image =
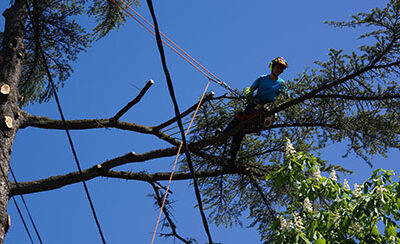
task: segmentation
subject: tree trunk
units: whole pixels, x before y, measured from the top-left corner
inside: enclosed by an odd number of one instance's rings
[[[21,115],[18,105],[18,97],[19,99],[18,86],[19,80],[21,75],[23,59],[25,51],[23,41],[25,24],[28,14],[27,7],[24,0],[15,0],[14,5],[10,8],[6,10],[3,14],[6,19],[2,47],[0,54],[3,62],[0,65],[0,82],[2,86],[8,85],[10,92],[0,93],[0,244],[4,242],[5,235],[9,227],[9,217],[6,211],[9,199],[9,182],[8,177],[10,158],[13,142],[21,119]]]

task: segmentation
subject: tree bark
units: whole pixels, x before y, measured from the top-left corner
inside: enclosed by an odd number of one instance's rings
[[[3,61],[0,65],[0,83],[5,84],[9,86],[9,93],[0,96],[0,185],[0,244],[4,243],[4,239],[9,226],[9,217],[7,213],[7,207],[9,199],[9,182],[8,177],[10,157],[15,136],[22,118],[18,104],[18,84],[20,79],[22,68],[23,58],[25,51],[23,40],[25,23],[28,15],[27,7],[24,0],[15,0],[14,5],[3,13],[6,20],[1,53],[0,54],[3,57]]]

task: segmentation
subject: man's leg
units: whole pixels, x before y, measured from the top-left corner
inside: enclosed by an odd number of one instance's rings
[[[229,153],[230,155],[230,159],[231,163],[234,163],[237,157],[238,151],[240,150],[241,144],[242,141],[245,135],[245,133],[241,133],[241,132],[233,136],[232,141],[231,148]]]
[[[222,133],[229,132],[231,130],[240,123],[240,120],[236,117],[233,118],[233,119],[228,125],[222,132]]]

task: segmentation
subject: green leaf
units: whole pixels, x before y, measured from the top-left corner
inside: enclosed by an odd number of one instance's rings
[[[372,230],[372,235],[376,236],[380,236],[378,235],[380,234],[378,229],[376,225],[375,225],[373,229]]]
[[[326,244],[326,240],[325,240],[321,237],[319,237],[317,241],[316,240],[315,244]]]
[[[397,236],[397,232],[395,227],[390,223],[389,223],[387,227],[386,225],[385,234],[388,237],[392,236],[396,237]]]

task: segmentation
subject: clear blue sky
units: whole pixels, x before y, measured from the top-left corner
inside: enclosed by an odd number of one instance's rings
[[[281,77],[290,81],[316,60],[326,60],[329,48],[352,50],[361,45],[357,31],[336,29],[322,23],[326,20],[346,20],[351,14],[383,5],[383,1],[363,0],[309,1],[230,1],[226,0],[184,1],[154,1],[161,30],[233,88],[242,88],[249,85],[257,76],[267,72],[267,61],[277,56],[283,56],[288,60],[290,68]],[[168,94],[154,37],[130,18],[128,24],[96,43],[86,53],[82,53],[74,66],[75,72],[59,94],[66,119],[109,118],[135,96],[150,78],[156,82],[141,102],[121,119],[145,125],[155,125],[174,116],[173,107]],[[153,206],[153,200],[146,195],[152,193],[151,187],[144,183],[101,178],[87,182],[108,244],[109,243],[150,243],[158,213]],[[55,190],[25,196],[44,243],[101,243],[81,183]],[[11,163],[19,181],[27,181],[70,172],[76,170],[65,132],[28,128],[19,131],[14,146]],[[155,148],[169,146],[153,137],[111,129],[99,129],[83,131],[73,131],[72,135],[82,167],[85,168],[131,151],[142,153]],[[192,188],[187,182],[173,182],[174,215],[179,235],[196,238],[199,243],[205,243],[207,239],[202,226]],[[195,103],[201,94],[208,80],[171,51],[167,51],[167,59],[181,111]],[[363,160],[352,155],[345,159],[341,157],[344,153],[344,145],[330,145],[320,156],[332,163],[338,163],[357,173],[349,178],[350,183],[361,183],[373,171]],[[243,227],[228,229],[211,225],[211,231],[214,241],[228,244],[243,243],[259,243],[257,231]],[[8,211],[12,219],[12,226],[6,238],[6,243],[30,243],[12,202],[10,202]],[[170,158],[127,165],[119,169],[154,172],[170,170],[174,159]],[[400,174],[399,151],[392,150],[387,159],[377,157],[373,159],[374,168],[393,169]],[[36,104],[25,108],[31,113],[58,119],[59,115],[54,101],[46,104]],[[136,9],[150,20],[146,3],[142,0],[142,6]],[[209,88],[220,95],[226,91],[213,84]],[[155,243],[174,243],[173,239],[157,238]],[[0,1],[0,10],[4,11],[9,1]],[[0,17],[0,29],[4,31],[4,18]],[[249,222],[244,218],[244,227]]]

